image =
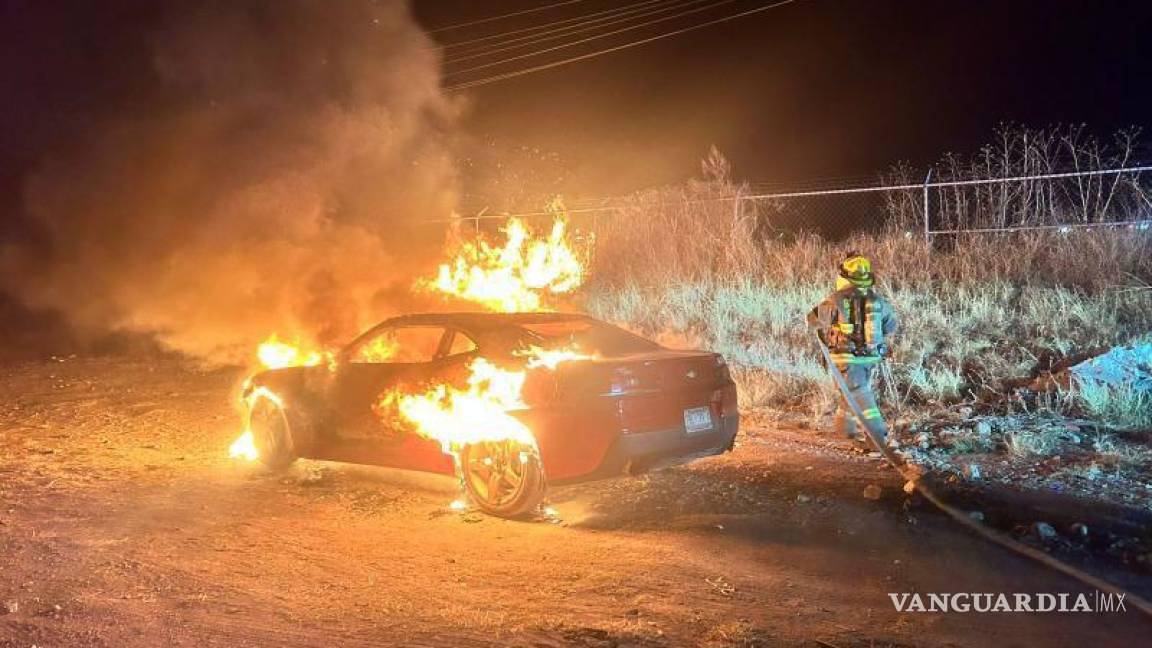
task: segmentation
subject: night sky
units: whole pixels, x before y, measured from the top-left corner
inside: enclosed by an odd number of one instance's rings
[[[813,181],[867,181],[899,160],[922,168],[948,151],[973,152],[1004,122],[1039,127],[1060,123],[1081,123],[1105,137],[1119,128],[1152,124],[1152,2],[1062,1],[800,0],[790,5],[603,57],[458,93],[465,106],[454,127],[465,178],[480,178],[463,192],[488,192],[499,166],[535,189],[587,196],[611,195],[690,178],[713,143],[732,160],[736,175],[749,182],[791,186]],[[0,182],[8,206],[18,193],[25,173],[55,147],[68,144],[105,115],[141,110],[153,74],[146,50],[168,2],[4,0],[0,70],[5,96],[0,108]],[[421,26],[432,29],[554,3],[558,0],[414,0],[412,10]],[[446,84],[518,68],[633,40],[765,4],[763,0],[734,0],[720,7],[585,45],[451,78]],[[580,0],[554,9],[432,34],[439,43],[451,43],[625,6],[641,0]],[[447,66],[446,72],[492,61],[490,57]]]
[[[74,0],[0,0],[0,339],[16,345],[61,348],[12,331],[41,335],[55,314],[81,334],[128,330],[160,335],[165,345],[205,358],[249,352],[252,340],[287,326],[337,339],[383,302],[399,309],[411,283],[401,271],[439,260],[442,232],[428,223],[455,213],[538,207],[555,193],[574,201],[681,182],[696,175],[712,144],[730,158],[736,178],[764,187],[865,184],[901,160],[921,170],[947,152],[974,153],[1006,122],[1035,128],[1075,122],[1104,137],[1126,126],[1152,127],[1152,2],[800,0],[758,14],[579,63],[458,92],[443,88],[681,29],[769,4],[770,0],[568,0],[564,6],[456,29],[445,27],[562,1],[413,0]],[[490,63],[490,57],[461,61],[460,41],[636,6],[697,13],[560,51],[463,73],[462,68]]]
[[[999,124],[1012,123],[1036,127],[1080,122],[1104,137],[1122,127],[1152,125],[1152,2],[1055,1],[804,0],[752,16],[588,61],[469,90],[474,102],[464,125],[467,133],[504,151],[520,147],[558,156],[572,190],[598,196],[677,181],[693,173],[712,143],[731,159],[737,176],[755,182],[788,184],[823,179],[868,179],[901,159],[922,168],[948,151],[970,152],[991,139]],[[550,1],[476,2],[465,0],[417,0],[413,9],[423,25],[433,28],[554,3]],[[450,43],[626,4],[587,0],[551,10],[433,34],[439,42]],[[465,79],[587,51],[764,4],[742,1],[614,38],[460,77]]]

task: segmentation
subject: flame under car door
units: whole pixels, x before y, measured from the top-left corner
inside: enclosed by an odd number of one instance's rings
[[[336,413],[335,437],[326,458],[344,461],[451,473],[452,461],[441,450],[438,443],[414,433],[411,426],[388,415],[389,409],[377,407],[382,397],[396,389],[400,393],[420,393],[438,381],[450,379],[463,366],[463,357],[448,354],[453,345],[453,331],[442,326],[397,326],[382,329],[366,336],[351,347],[337,370],[330,399]]]

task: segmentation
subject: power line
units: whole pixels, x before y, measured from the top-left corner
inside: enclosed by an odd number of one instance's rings
[[[643,0],[633,4],[589,13],[574,17],[531,26],[457,42],[438,45],[435,49],[447,50],[472,44],[524,33],[554,28],[558,25],[581,21],[596,16],[607,14],[614,14],[630,10],[637,7],[670,2],[675,0]]]
[[[792,3],[798,0],[781,0],[771,4],[713,20],[642,39],[553,62],[461,83],[446,87],[444,92],[454,92],[559,67],[642,45],[685,33],[752,15]]]
[[[445,78],[452,78],[466,73],[498,66],[511,62],[541,55],[550,52],[568,48],[585,43],[645,27],[730,4],[740,0],[719,0],[708,5],[680,12],[673,15],[655,19],[638,24],[613,30],[603,33],[535,51],[510,57],[497,61],[474,66],[446,74]]]
[[[598,30],[614,25],[624,23],[707,1],[709,0],[674,0],[670,2],[662,2],[662,6],[648,7],[633,9],[615,16],[607,16],[563,27],[503,40],[503,41],[480,47],[456,56],[448,55],[443,64],[450,65],[466,60],[489,56],[501,51],[520,49],[535,44],[567,37],[586,32]]]
[[[1152,172],[1152,164],[1087,171],[1074,171],[965,180],[957,180],[825,189],[743,193],[705,198],[688,199],[682,202],[663,203],[658,206],[668,206],[738,201],[757,201],[914,191],[937,190],[943,188],[981,186],[1029,181],[1052,180],[1112,175],[1137,174]],[[579,200],[567,203],[573,208],[564,210],[570,214],[616,212],[626,212],[628,199],[644,192],[640,190],[631,194]],[[483,220],[552,215],[552,211],[531,211],[518,213],[496,213],[462,217],[465,220]],[[1109,222],[1100,225],[1127,225],[1148,223],[1152,221],[1137,221]],[[1003,229],[1035,229],[1041,227],[1062,227],[1056,226],[1024,226]],[[421,221],[427,223],[452,222],[454,218]],[[962,230],[935,230],[930,233],[956,233]],[[978,232],[996,230],[990,228],[978,230],[963,230]]]
[[[453,30],[475,25],[502,20],[508,18],[553,9],[558,7],[582,2],[586,0],[563,0],[563,1],[543,6],[475,20],[455,24],[428,30],[428,33],[437,33],[445,31]]]

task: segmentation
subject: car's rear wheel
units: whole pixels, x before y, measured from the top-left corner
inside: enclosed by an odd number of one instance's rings
[[[280,405],[269,398],[256,398],[251,408],[249,421],[259,461],[269,468],[275,470],[286,468],[298,459],[288,415]]]
[[[461,469],[465,488],[471,500],[482,510],[490,514],[505,517],[518,517],[535,511],[544,497],[545,481],[542,466],[537,452],[527,445],[513,441],[474,443],[464,447],[460,453]]]

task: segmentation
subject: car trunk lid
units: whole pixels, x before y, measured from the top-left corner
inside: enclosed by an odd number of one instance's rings
[[[707,352],[661,350],[661,351],[604,358],[589,362],[562,365],[558,375],[558,393],[562,396],[584,397],[596,396],[615,400],[621,426],[627,433],[684,427],[701,418],[713,421],[720,415],[719,390],[727,380],[727,370],[719,355]]]

